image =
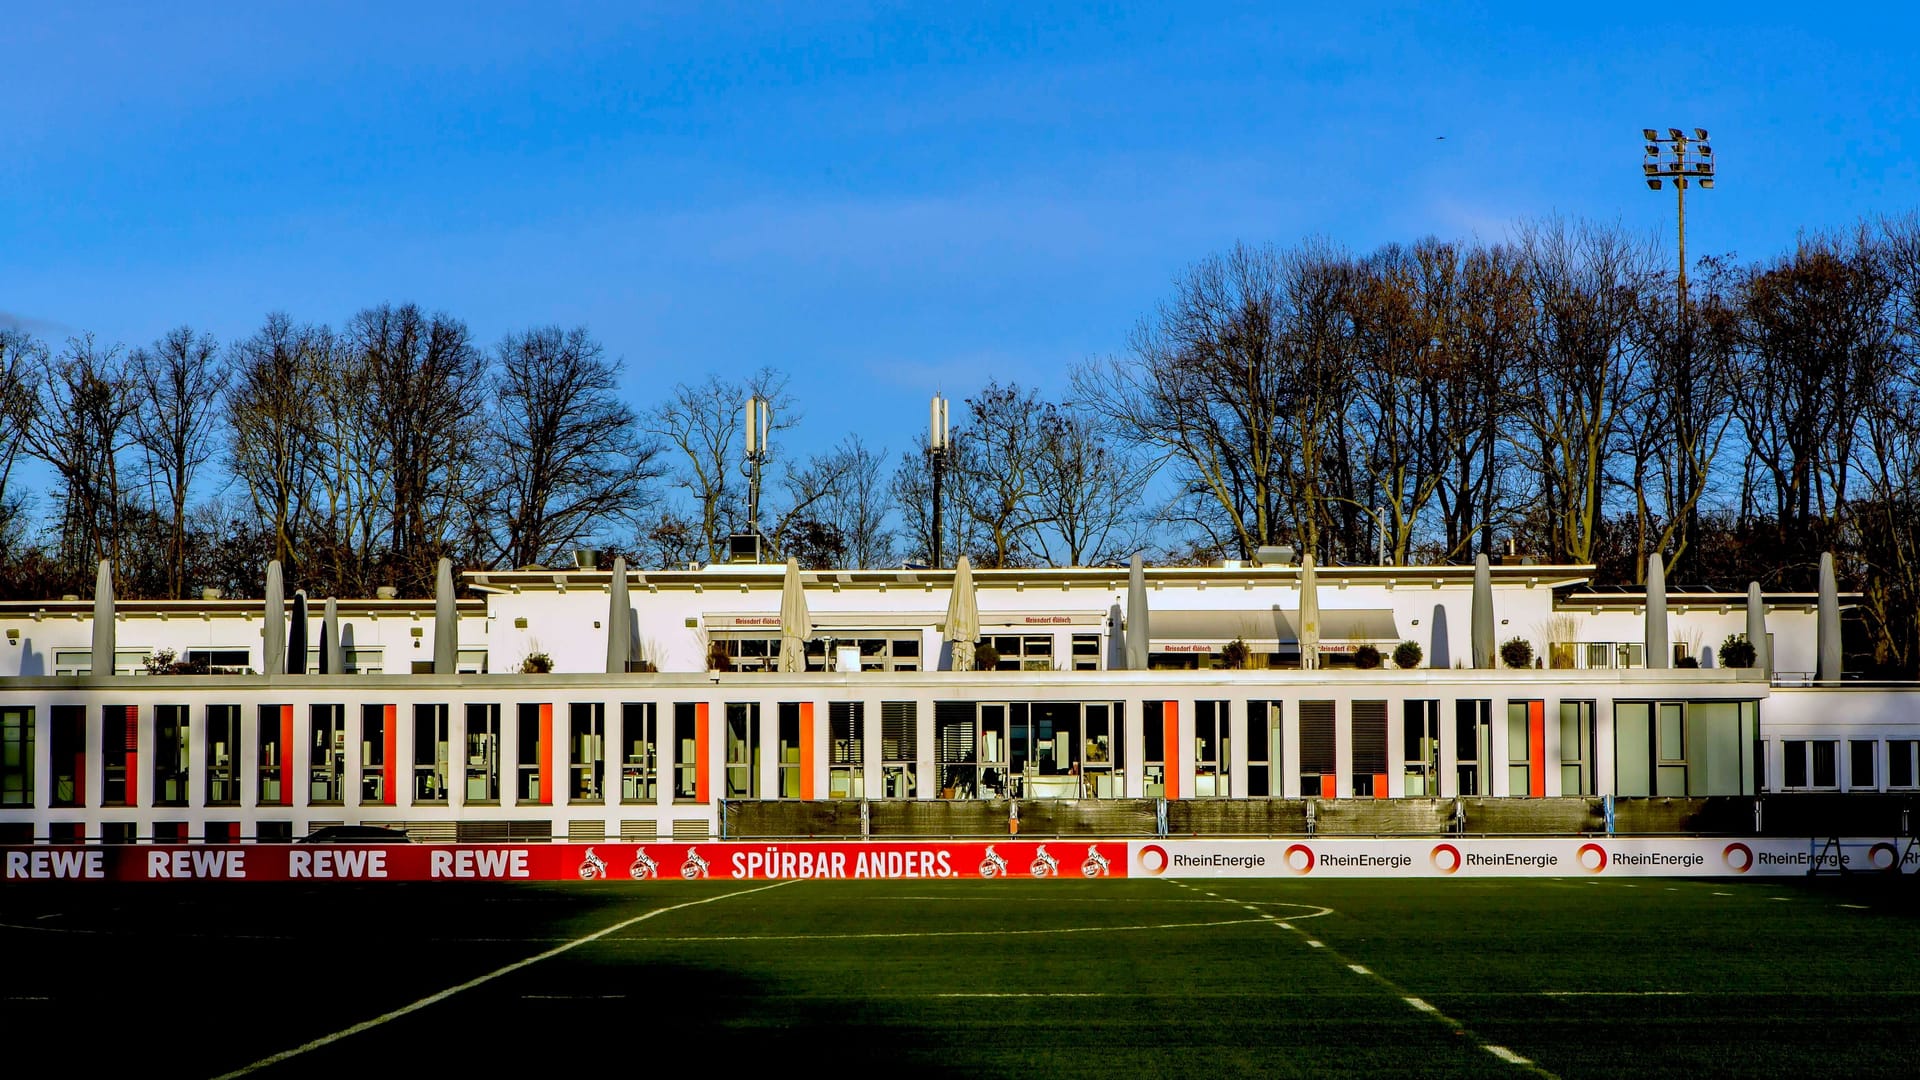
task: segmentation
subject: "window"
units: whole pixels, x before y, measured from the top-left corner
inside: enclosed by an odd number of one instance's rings
[[[1151,701],[1145,704],[1143,715],[1143,793],[1145,798],[1164,798],[1166,794],[1166,762],[1167,750],[1163,718],[1167,702]]]
[[[501,740],[500,721],[500,706],[496,703],[470,703],[465,706],[464,761],[464,799],[470,803],[498,803],[500,799],[499,769]]]
[[[1490,790],[1492,702],[1485,700],[1460,700],[1455,703],[1455,743],[1457,796],[1485,796]]]
[[[1337,794],[1337,778],[1335,740],[1335,704],[1330,701],[1302,701],[1300,705],[1300,792],[1303,797],[1335,798]]]
[[[54,675],[92,675],[92,652],[88,649],[54,650]],[[122,676],[146,674],[145,662],[152,653],[147,649],[118,649],[115,653],[115,669],[113,674]]]
[[[1261,798],[1280,797],[1284,792],[1279,778],[1283,775],[1281,757],[1284,734],[1282,724],[1283,709],[1281,701],[1249,701],[1247,727],[1247,787],[1249,796]]]
[[[649,803],[657,801],[657,704],[650,702],[638,703],[630,702],[622,705],[621,802],[626,803]]]
[[[603,766],[605,750],[605,705],[599,702],[583,703],[576,702],[569,706],[570,738],[570,753],[568,765],[570,775],[569,798],[581,802],[603,802]]]
[[[1439,769],[1439,702],[1434,700],[1408,700],[1403,704],[1402,763],[1404,794],[1409,797],[1433,797],[1439,795],[1438,779]]]
[[[104,706],[102,710],[102,745],[103,771],[102,806],[138,806],[137,786],[138,710],[136,706]]]
[[[206,710],[206,804],[210,806],[237,806],[240,802],[240,775],[238,758],[241,736],[240,724],[241,710],[239,705],[209,705]]]
[[[1872,740],[1850,740],[1849,745],[1849,763],[1847,783],[1850,790],[1864,791],[1877,790],[1876,768],[1877,742]]]
[[[0,807],[31,807],[35,805],[34,779],[35,769],[35,717],[33,707],[9,706],[0,709]]]
[[[1561,792],[1562,796],[1591,795],[1596,794],[1592,769],[1594,733],[1594,703],[1589,701],[1562,701],[1559,706],[1559,733],[1562,781]]]
[[[1354,797],[1387,797],[1387,703],[1383,701],[1354,701],[1351,707],[1351,790]]]
[[[153,797],[155,806],[182,807],[188,805],[190,776],[188,753],[190,730],[188,707],[183,705],[160,705],[155,708],[155,737],[153,771]]]
[[[552,705],[548,703],[520,703],[516,709],[515,797],[519,804],[546,805],[552,801],[547,779],[551,763],[552,723]]]
[[[1074,634],[1071,639],[1072,670],[1100,670],[1100,637],[1094,634]]]
[[[1507,718],[1507,795],[1517,797],[1541,797],[1545,796],[1543,751],[1544,735],[1544,701],[1508,701]]]
[[[828,796],[835,799],[864,798],[864,702],[829,702],[829,755]]]
[[[802,709],[801,703],[783,702],[777,704],[777,778],[778,782],[776,798],[795,799],[801,797],[802,787],[803,736],[801,719]]]
[[[293,779],[290,774],[291,762],[292,706],[263,705],[258,708],[257,805],[266,806],[291,805]]]
[[[1663,702],[1658,707],[1656,782],[1655,795],[1676,797],[1688,795],[1687,775],[1688,764],[1685,716],[1685,708],[1681,703]]]
[[[1916,787],[1916,778],[1920,778],[1920,740],[1889,740],[1888,745],[1888,787],[1906,789]]]
[[[242,675],[252,673],[250,649],[244,648],[190,648],[185,651],[183,659],[188,664],[209,674],[224,675]]]
[[[384,669],[384,646],[342,646],[342,670],[330,674],[382,674]],[[467,671],[472,664],[472,671],[480,671],[483,665],[474,657],[481,654],[479,650],[463,650],[460,655],[460,670]],[[308,649],[308,672],[320,673],[321,650],[317,645]]]
[[[394,805],[396,794],[395,770],[397,766],[395,743],[397,732],[397,708],[390,705],[369,704],[362,706],[361,758],[362,768],[361,800],[363,805]]]
[[[851,648],[858,651],[861,671],[914,671],[920,668],[920,641],[917,637],[901,638],[864,635],[855,637],[816,637],[808,642],[806,653],[808,671],[841,671],[841,650]],[[777,643],[772,656],[778,656]]]
[[[1122,755],[1124,744],[1123,703],[1087,704],[1084,710],[1085,743],[1083,768],[1086,779],[1086,795],[1097,798],[1114,798],[1124,795],[1121,779]]]
[[[700,749],[703,739],[701,730],[702,708],[699,704],[682,702],[674,704],[674,728],[675,750],[673,799],[680,802],[700,802],[702,792],[699,781]]]
[[[972,702],[935,702],[936,761],[940,787],[940,798],[974,798],[979,777],[977,763],[978,739],[982,723],[980,712]],[[998,736],[1004,734],[1003,715],[996,713],[996,722],[988,729]]]
[[[726,798],[759,798],[759,771],[761,752],[759,743],[760,725],[760,705],[756,703],[727,703],[725,707],[726,727]]]
[[[1225,797],[1230,795],[1229,709],[1226,701],[1195,701],[1194,770],[1194,797]]]
[[[997,666],[999,670],[1030,670],[1047,671],[1054,670],[1054,638],[1050,635],[994,635],[982,637],[977,645],[993,647],[999,658]]]
[[[978,790],[972,793],[984,797],[999,797],[1009,794],[1010,776],[1024,771],[1028,755],[1029,719],[1026,705],[981,705],[979,710],[978,753]]]
[[[1783,744],[1784,784],[1785,789],[1834,789],[1838,787],[1837,761],[1838,745],[1837,740],[1786,740]]]
[[[917,796],[917,703],[910,701],[882,702],[881,778],[882,797],[892,799],[910,799]]]
[[[80,807],[86,804],[85,780],[89,770],[86,755],[86,707],[78,705],[53,705],[51,711],[50,739],[51,803],[53,807]]]
[[[448,800],[449,708],[446,704],[416,704],[413,709],[413,802],[445,804]]]
[[[345,785],[346,735],[344,721],[344,706],[337,704],[316,704],[310,708],[309,804],[340,805],[345,802]]]

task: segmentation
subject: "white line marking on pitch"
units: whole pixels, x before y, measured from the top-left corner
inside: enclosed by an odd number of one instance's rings
[[[1030,929],[1006,929],[975,931],[930,931],[873,933],[734,935],[651,937],[644,939],[644,943],[685,943],[913,939],[933,938],[1031,936],[1196,928],[1257,924],[1259,919],[1244,918],[1238,919],[1193,922]]]
[[[1402,999],[1420,1011],[1431,1014],[1437,1014],[1438,1010],[1432,1005],[1417,997],[1406,997]]]
[[[1531,1061],[1502,1046],[1485,1043],[1484,1048],[1497,1057],[1511,1064],[1520,1065],[1532,1065]]]
[[[1363,965],[1357,964],[1348,964],[1349,968],[1357,974],[1365,976],[1371,975],[1372,971]]]
[[[1662,996],[1689,996],[1690,992],[1669,990],[1645,990],[1643,991],[1542,991],[1540,996],[1555,997],[1621,997]]]
[[[1307,944],[1311,947],[1316,949],[1325,947],[1324,943],[1318,940],[1312,939],[1307,939]]]
[[[977,998],[1103,998],[1109,995],[1101,993],[1025,993],[1019,992],[997,993],[942,993],[931,996],[938,998],[957,998],[962,999]]]
[[[628,995],[622,994],[580,995],[576,994],[522,994],[521,1000],[624,1000]]]
[[[731,892],[652,910],[482,975],[366,1021],[259,1060],[215,1078],[221,1080],[244,1076],[360,1033],[430,1006],[465,991],[602,938],[662,914],[792,884],[795,878],[763,886]]]
[[[1293,930],[1294,928],[1289,922],[1280,922],[1278,927],[1288,930]]]
[[[1848,904],[1839,904],[1840,907],[1855,910],[1869,910],[1868,906],[1864,905]]]
[[[1730,897],[1735,895],[1731,893],[1721,892],[1713,892],[1711,895],[1719,897]]]

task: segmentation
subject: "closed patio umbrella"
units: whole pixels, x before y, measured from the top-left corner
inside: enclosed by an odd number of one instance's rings
[[[341,639],[337,600],[330,596],[325,602],[321,636],[319,673],[324,674],[344,674],[344,649]]]
[[[98,563],[94,601],[91,660],[91,675],[114,675],[116,646],[115,599],[110,561],[102,559]]]
[[[1126,646],[1126,667],[1132,670],[1147,670],[1149,666],[1150,644],[1149,609],[1142,556],[1135,553],[1130,564],[1125,642]]]
[[[1308,552],[1302,556],[1299,584],[1300,594],[1299,604],[1300,616],[1299,640],[1302,670],[1312,670],[1320,668],[1320,615],[1317,592],[1317,577],[1313,556]]]
[[[606,664],[606,673],[626,673],[629,669],[629,663],[633,659],[632,612],[629,594],[627,566],[624,556],[616,556],[613,563],[610,591]]]
[[[442,557],[438,564],[435,595],[434,672],[438,674],[452,674],[457,672],[458,650],[458,616],[454,593],[452,566],[450,558]]]
[[[266,572],[262,638],[261,673],[273,676],[285,670],[286,661],[286,612],[282,563],[276,559],[269,562]]]
[[[1665,669],[1672,666],[1672,653],[1669,635],[1663,558],[1657,551],[1648,557],[1645,588],[1645,610],[1644,647],[1646,667],[1650,669]]]
[[[309,614],[307,598],[304,590],[296,590],[293,601],[291,623],[287,640],[287,651],[284,670],[291,675],[307,675],[307,647]]]
[[[1748,586],[1746,629],[1747,637],[1754,650],[1753,666],[1764,673],[1771,674],[1771,659],[1765,619],[1765,607],[1760,584],[1754,580]]]
[[[1820,555],[1817,619],[1817,680],[1832,681],[1842,679],[1843,666],[1840,617],[1834,560],[1831,551]]]
[[[789,555],[786,563],[780,615],[781,631],[781,652],[778,669],[783,672],[800,672],[806,670],[805,645],[813,637],[813,630],[797,560]]]
[[[969,558],[963,554],[959,558],[955,566],[946,620],[945,636],[951,645],[950,671],[974,671],[975,643],[979,635],[979,617]]]
[[[1484,552],[1476,557],[1471,598],[1470,640],[1472,665],[1477,669],[1489,669],[1495,667],[1494,620],[1489,559]]]

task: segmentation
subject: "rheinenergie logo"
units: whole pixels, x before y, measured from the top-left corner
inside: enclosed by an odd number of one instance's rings
[[[1435,844],[1430,854],[1430,859],[1434,868],[1444,874],[1453,874],[1460,868],[1462,861],[1461,853],[1457,847],[1448,843]]]
[[[1599,845],[1594,843],[1587,843],[1580,846],[1577,850],[1577,861],[1582,867],[1590,872],[1597,873],[1604,871],[1609,861],[1607,851]]]
[[[1164,872],[1168,865],[1169,861],[1167,853],[1160,845],[1150,845],[1143,846],[1137,853],[1137,861],[1141,869],[1150,874],[1158,875]]]

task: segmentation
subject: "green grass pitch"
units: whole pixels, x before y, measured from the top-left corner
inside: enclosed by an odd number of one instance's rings
[[[1580,879],[1537,881],[1102,881],[486,884],[9,886],[0,892],[0,1023],[19,1062],[41,1057],[65,1074],[216,1077],[315,1041],[320,1045],[250,1073],[261,1077],[593,1075],[766,1071],[770,1076],[889,1067],[928,1077],[1501,1076],[1913,1076],[1920,1063],[1920,965],[1916,965],[1916,883],[1876,878],[1744,881]]]

